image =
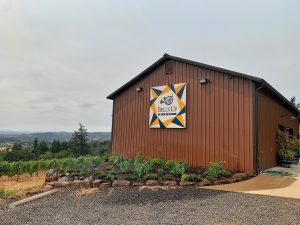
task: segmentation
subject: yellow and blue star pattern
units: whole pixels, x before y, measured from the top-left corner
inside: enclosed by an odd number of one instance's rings
[[[152,87],[150,90],[150,113],[149,124],[150,128],[186,128],[186,83],[180,83],[178,84],[166,85],[162,86]]]

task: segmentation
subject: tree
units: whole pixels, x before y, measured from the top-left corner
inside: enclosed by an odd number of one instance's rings
[[[23,150],[22,149],[22,145],[19,143],[15,143],[12,148],[12,152],[15,152]]]
[[[61,144],[59,140],[54,140],[51,145],[50,150],[52,153],[56,153],[61,151]]]
[[[32,151],[33,153],[38,155],[39,153],[39,143],[37,138],[35,138],[33,144],[33,150]]]
[[[290,100],[290,101],[293,105],[299,109],[300,109],[300,103],[296,103],[296,98],[294,95]]]
[[[79,125],[79,129],[73,133],[71,140],[72,145],[72,149],[73,153],[77,156],[81,155],[85,155],[88,154],[88,143],[87,145],[88,137],[88,133],[86,128],[80,122]]]
[[[49,148],[46,142],[44,141],[40,142],[39,145],[38,150],[40,154],[44,154],[45,152],[49,151]]]
[[[89,146],[89,154],[94,155],[100,155],[111,152],[111,141],[104,141],[102,142],[98,140],[92,140],[88,142]]]
[[[68,141],[64,141],[62,142],[61,143],[61,150],[68,150],[69,146],[69,145]]]
[[[23,147],[20,143],[15,143],[13,146],[11,151],[6,152],[6,153],[3,159],[5,160],[3,161],[8,161],[10,162],[15,161],[19,161],[21,160],[26,161],[31,160],[36,158],[36,156],[32,151],[32,149],[24,148]]]

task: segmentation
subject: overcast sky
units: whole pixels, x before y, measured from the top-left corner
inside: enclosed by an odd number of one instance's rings
[[[110,131],[112,102],[105,97],[166,53],[261,77],[266,80],[288,98],[295,96],[300,100],[300,12],[300,1],[244,1],[190,1],[160,0],[143,1],[58,0],[0,0],[0,130],[53,131],[71,131],[77,128],[80,121],[91,131]]]

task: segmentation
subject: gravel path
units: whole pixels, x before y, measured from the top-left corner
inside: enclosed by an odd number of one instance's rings
[[[127,224],[133,225],[138,224],[148,225],[149,224],[208,224],[300,224],[300,201],[295,200],[229,192],[190,188],[180,188],[169,190],[144,190],[140,191],[136,188],[129,188],[101,189],[95,193],[78,197],[74,196],[74,191],[70,190],[66,190],[19,207],[15,209],[0,210],[0,225],[24,225],[28,224],[32,225],[55,224],[70,224],[74,225],[81,224],[89,225],[102,224],[108,225]]]

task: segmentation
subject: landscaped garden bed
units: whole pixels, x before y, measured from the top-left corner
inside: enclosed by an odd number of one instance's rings
[[[46,175],[45,190],[50,190],[59,187],[65,187],[88,188],[93,187],[144,186],[200,186],[224,184],[236,182],[247,179],[254,175],[251,173],[238,173],[225,170],[223,162],[212,162],[207,169],[190,167],[183,161],[175,161],[171,160],[165,161],[161,159],[151,159],[147,160],[143,159],[139,156],[132,158],[126,158],[120,155],[116,156],[103,156],[95,157],[91,160],[80,160],[75,162],[73,158],[65,161],[65,168],[47,170]]]
[[[292,136],[286,131],[277,130],[276,139],[276,148],[279,166],[284,167],[290,168],[292,164],[299,164],[299,160],[300,156],[299,151],[299,140],[294,136]]]

